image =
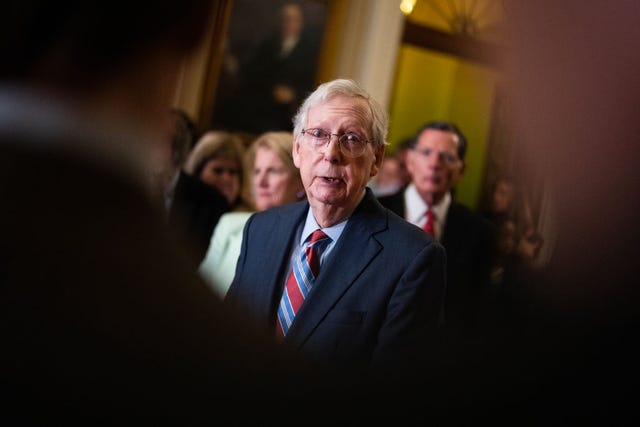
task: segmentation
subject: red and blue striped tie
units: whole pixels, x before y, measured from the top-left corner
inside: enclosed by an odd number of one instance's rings
[[[291,271],[287,279],[286,285],[280,302],[277,314],[276,336],[281,339],[286,335],[291,325],[296,314],[310,291],[319,269],[321,252],[331,240],[325,233],[318,229],[314,231],[308,244],[305,251],[301,251],[300,256],[296,258]]]

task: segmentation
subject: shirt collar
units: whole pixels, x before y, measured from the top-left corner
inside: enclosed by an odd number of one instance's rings
[[[429,207],[420,196],[414,184],[409,184],[406,189],[404,194],[405,200],[406,219],[410,222],[417,225],[422,224],[427,208],[430,208],[436,216],[436,220],[438,224],[443,224],[449,209],[452,199],[450,192],[447,192],[441,201],[437,204]]]
[[[341,222],[330,227],[325,228],[321,228],[318,224],[313,215],[311,208],[309,207],[307,215],[303,229],[300,238],[299,244],[302,245],[309,239],[311,235],[315,230],[320,229],[331,238],[334,243],[338,240],[348,221],[348,219]]]

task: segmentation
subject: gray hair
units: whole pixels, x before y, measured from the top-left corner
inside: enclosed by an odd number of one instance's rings
[[[293,119],[293,131],[295,136],[300,135],[306,125],[308,109],[327,102],[333,98],[340,95],[355,98],[362,98],[367,102],[370,108],[371,128],[371,141],[374,149],[390,144],[386,140],[389,120],[387,111],[361,87],[354,80],[346,79],[336,79],[320,85],[306,98]]]

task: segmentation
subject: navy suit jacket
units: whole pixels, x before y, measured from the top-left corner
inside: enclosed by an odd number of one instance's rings
[[[445,302],[445,323],[451,328],[463,328],[467,330],[475,327],[483,310],[487,308],[490,286],[492,261],[495,248],[495,232],[492,223],[460,203],[452,201],[448,211],[443,232],[440,241],[446,250],[447,258],[447,294]],[[402,217],[405,215],[404,188],[393,194],[379,198],[380,203]]]
[[[365,197],[350,218],[338,242],[321,267],[312,290],[297,314],[284,342],[318,361],[339,366],[386,366],[408,355],[417,355],[419,346],[424,346],[431,332],[437,328],[444,298],[446,261],[444,248],[421,230],[380,205],[368,188]],[[275,333],[275,315],[282,293],[297,227],[305,221],[309,203],[304,201],[253,214],[245,226],[242,247],[234,279],[227,295],[227,300],[244,306],[257,322]]]

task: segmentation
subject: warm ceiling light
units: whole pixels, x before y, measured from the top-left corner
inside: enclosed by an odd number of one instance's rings
[[[400,8],[402,12],[406,15],[407,15],[411,14],[414,8],[415,4],[417,0],[402,0],[400,4]]]

